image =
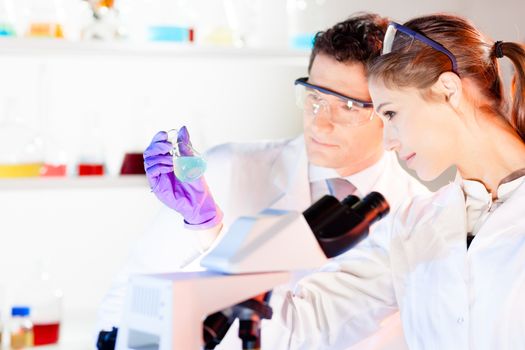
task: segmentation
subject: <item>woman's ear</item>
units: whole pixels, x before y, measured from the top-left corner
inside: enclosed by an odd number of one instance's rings
[[[461,80],[458,75],[452,72],[445,72],[440,75],[438,79],[433,85],[431,89],[433,93],[444,96],[446,101],[455,109],[459,107],[462,95],[462,84]]]

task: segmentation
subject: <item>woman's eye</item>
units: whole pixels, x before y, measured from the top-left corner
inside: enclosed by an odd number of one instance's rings
[[[385,111],[384,113],[383,111],[383,116],[388,120],[390,120],[395,117],[396,113],[397,112],[389,111]]]

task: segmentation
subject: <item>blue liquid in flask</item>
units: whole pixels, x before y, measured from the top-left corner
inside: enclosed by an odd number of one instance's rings
[[[173,162],[174,166],[174,172],[177,178],[178,179],[183,182],[189,182],[197,180],[198,178],[202,176],[206,169],[206,164],[205,160],[201,157],[197,156],[174,156]]]

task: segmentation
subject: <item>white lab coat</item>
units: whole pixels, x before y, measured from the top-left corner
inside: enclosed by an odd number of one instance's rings
[[[295,297],[289,294],[280,314],[293,330],[293,348],[300,349],[322,348],[321,343],[331,349],[338,349],[340,344],[374,328],[378,320],[399,309],[409,349],[447,349],[506,350],[525,349],[525,183],[487,218],[467,251],[465,197],[458,183],[449,184],[434,194],[420,196],[406,203],[386,221],[380,224],[367,241],[350,251],[338,272],[318,273],[311,275],[299,283]]]
[[[311,204],[308,164],[303,137],[301,136],[295,139],[284,141],[231,144],[225,144],[211,149],[205,156],[208,163],[206,178],[214,198],[224,212],[223,227],[227,227],[238,217],[244,215],[253,215],[266,208],[303,211]],[[98,329],[111,329],[111,325],[119,325],[128,276],[132,273],[157,273],[179,271],[182,266],[200,254],[202,242],[198,242],[196,232],[185,228],[179,215],[170,209],[165,209],[159,215],[148,230],[134,247],[127,265],[117,277],[112,288],[105,297],[99,310]],[[386,154],[385,171],[374,186],[374,190],[381,192],[393,207],[397,206],[406,198],[427,190],[400,167],[394,154]],[[229,349],[241,348],[238,341],[235,329],[230,331],[218,348]],[[390,322],[396,330],[382,336],[381,340],[375,339],[372,344],[388,339],[396,333],[397,342],[404,343],[401,333],[399,318]],[[277,301],[285,295],[283,287],[282,291],[275,290],[272,299]],[[263,345],[265,349],[278,348],[282,345],[265,345],[265,333],[263,329]],[[281,329],[274,328],[266,333],[280,333]],[[367,346],[359,349],[370,349],[375,347]]]

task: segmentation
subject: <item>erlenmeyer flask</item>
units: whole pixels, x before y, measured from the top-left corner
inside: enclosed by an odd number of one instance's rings
[[[168,141],[172,142],[173,148],[172,150],[174,171],[176,178],[183,182],[188,182],[195,181],[203,175],[206,169],[206,162],[199,152],[194,149],[190,142],[186,143],[181,142],[177,142],[178,129],[173,129],[168,131]]]
[[[4,111],[0,115],[0,178],[34,177],[39,176],[43,164],[44,152],[44,145],[43,140],[39,133],[28,125],[24,123],[22,118],[17,115],[18,111],[17,101],[13,98],[4,98]]]

